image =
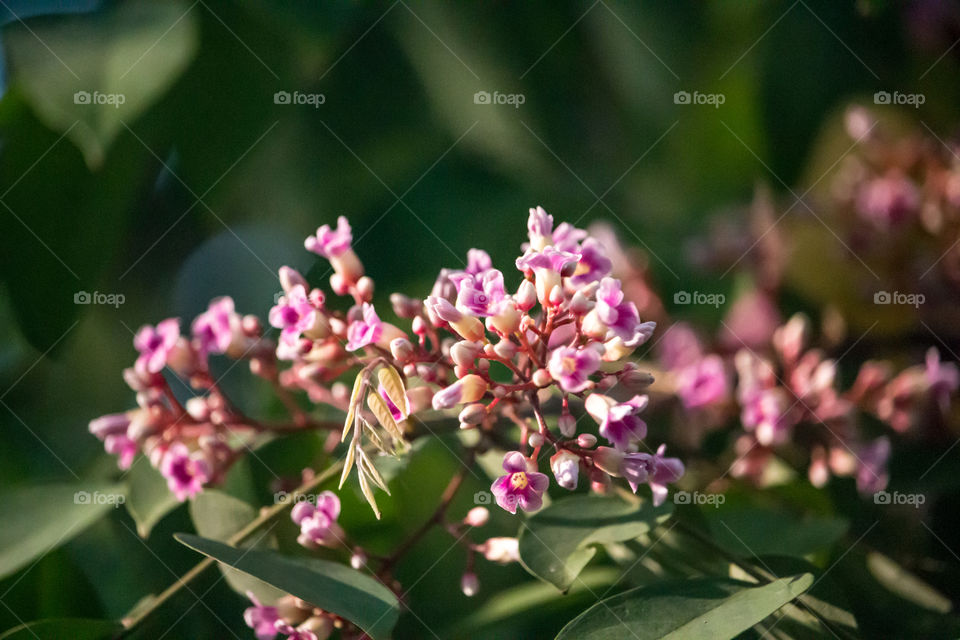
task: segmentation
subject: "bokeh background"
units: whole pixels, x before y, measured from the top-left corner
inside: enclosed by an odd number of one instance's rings
[[[392,2],[20,2],[0,0],[4,70],[0,120],[0,477],[3,486],[117,475],[86,426],[89,419],[133,404],[119,372],[133,361],[132,334],[140,325],[170,316],[193,317],[216,295],[233,295],[239,310],[264,317],[279,289],[275,269],[285,264],[324,275],[301,242],[320,225],[347,214],[382,309],[391,291],[425,295],[440,267],[459,267],[468,248],[485,247],[499,266],[512,264],[524,236],[527,207],[542,205],[557,218],[585,226],[596,219],[610,222],[625,244],[646,250],[652,276],[670,306],[670,292],[681,288],[733,293],[738,271],[721,278],[698,270],[685,251],[692,236],[709,234],[712,219],[748,204],[760,183],[781,199],[823,171],[815,153],[851,100],[871,104],[876,91],[922,93],[925,103],[900,115],[948,138],[958,121],[960,11],[956,3],[812,0],[753,2]],[[170,534],[192,529],[187,510],[180,507],[139,540],[135,523],[122,508],[29,569],[1,581],[0,629],[44,616],[121,616],[145,594],[159,591],[198,559]],[[518,568],[483,571],[481,596],[469,601],[455,587],[463,562],[440,535],[421,548],[401,574],[413,577],[440,563],[409,595],[438,630],[459,628],[468,615],[491,637],[530,637],[556,629],[592,599],[576,592],[559,604],[538,584],[498,601],[501,591],[530,579]],[[417,496],[438,493],[455,464],[445,447],[428,445],[405,473],[378,529],[356,497],[346,497],[345,527],[384,545],[426,517],[432,507]],[[212,573],[194,586],[206,607],[186,592],[156,619],[172,638],[252,636],[239,615],[245,603]],[[232,476],[228,490],[261,505],[269,500],[274,468],[292,474],[314,461],[321,443],[304,437],[270,444]],[[226,383],[253,414],[270,415],[268,393],[238,369],[226,373]],[[723,104],[677,104],[675,93],[722,94]],[[78,291],[122,296],[123,304],[76,304]],[[84,104],[77,92],[124,95],[124,104]],[[406,616],[400,637],[428,637],[416,619]],[[504,104],[484,104],[477,91],[507,97]],[[546,603],[534,614],[510,615],[540,599]],[[705,322],[723,310],[697,309]]]

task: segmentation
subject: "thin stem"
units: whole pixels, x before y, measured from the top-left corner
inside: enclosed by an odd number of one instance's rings
[[[290,499],[276,504],[261,511],[260,515],[225,541],[229,545],[234,546],[244,541],[267,523],[297,502],[303,496],[313,491],[340,472],[343,463],[338,461],[313,478],[296,489]],[[126,630],[130,630],[140,623],[161,606],[181,589],[186,586],[215,562],[212,558],[206,557],[177,580],[161,593],[145,608],[134,615],[123,619],[122,624]]]

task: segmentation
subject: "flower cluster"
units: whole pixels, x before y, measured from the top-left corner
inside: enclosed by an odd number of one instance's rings
[[[248,626],[252,628],[258,640],[274,640],[278,634],[282,634],[287,640],[326,640],[335,630],[350,624],[340,618],[291,595],[282,596],[274,605],[264,605],[249,591],[247,595],[253,605],[244,611],[244,620]]]
[[[155,326],[144,326],[134,336],[134,345],[139,355],[134,365],[124,371],[124,379],[136,395],[138,407],[129,411],[103,416],[90,422],[90,431],[102,441],[107,452],[117,455],[120,469],[129,468],[138,452],[142,452],[167,480],[170,490],[182,501],[200,491],[205,484],[218,482],[243,448],[246,440],[260,426],[237,411],[222,393],[210,371],[209,356],[216,355],[249,360],[252,371],[268,376],[275,370],[274,343],[263,337],[259,321],[255,316],[242,316],[235,311],[233,299],[222,297],[211,302],[208,309],[194,319],[187,335],[181,333],[180,321],[175,318],[165,319]],[[182,404],[170,383],[178,384],[192,396]]]

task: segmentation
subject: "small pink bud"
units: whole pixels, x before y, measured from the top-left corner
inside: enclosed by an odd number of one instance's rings
[[[257,316],[248,314],[242,317],[241,322],[241,330],[247,337],[256,337],[262,334],[262,326],[260,320]]]
[[[528,439],[528,442],[531,447],[536,448],[542,446],[544,442],[544,438],[542,434],[538,433],[531,433]]]
[[[474,362],[481,350],[481,344],[474,342],[464,340],[456,343],[450,348],[450,359],[457,365],[469,369],[474,365]]]
[[[464,524],[474,527],[482,527],[489,521],[489,511],[486,507],[478,506],[471,509],[463,520]]]
[[[481,423],[487,414],[486,406],[481,403],[474,403],[466,406],[460,413],[458,418],[461,423],[469,425],[476,425]]]
[[[403,372],[406,377],[412,377],[416,376],[417,372],[417,367],[414,363],[410,363],[403,366]]]
[[[587,448],[591,448],[595,446],[597,442],[597,439],[594,435],[585,433],[586,434],[580,434],[577,439],[577,443],[580,447]]]
[[[589,312],[593,308],[594,303],[590,301],[582,291],[580,289],[574,293],[569,305],[570,311],[576,315],[581,316]]]
[[[399,362],[406,362],[413,356],[414,350],[413,344],[407,338],[394,338],[390,343],[390,348],[392,356]]]
[[[559,306],[564,300],[564,296],[563,291],[560,285],[556,285],[550,290],[549,297],[549,303],[554,306]]]
[[[303,286],[304,290],[309,290],[310,287],[304,277],[296,270],[287,266],[282,266],[279,270],[279,280],[284,291],[288,294],[297,285]]]
[[[530,280],[524,280],[519,287],[515,298],[517,305],[520,310],[525,312],[530,310],[537,302],[536,286]]]
[[[351,556],[350,561],[352,568],[359,570],[366,565],[368,559],[365,553],[360,549],[356,549]]]
[[[569,438],[575,434],[576,426],[576,420],[570,413],[565,413],[558,417],[558,428],[563,436]]]
[[[344,296],[349,294],[350,284],[340,273],[333,273],[330,278],[330,285],[332,290],[338,295]]]
[[[422,303],[418,300],[409,297],[399,293],[393,293],[390,297],[390,301],[395,314],[401,318],[411,319],[417,317],[422,307]]]
[[[207,420],[209,413],[209,406],[205,397],[195,396],[187,400],[185,404],[185,408],[188,414],[195,420],[201,422]]]
[[[483,358],[477,359],[477,367],[480,371],[485,372],[489,370],[490,364],[489,360]]]
[[[425,322],[421,316],[418,316],[413,319],[412,324],[412,329],[414,334],[420,336],[426,335],[427,331],[427,326]]]
[[[478,546],[477,550],[482,553],[488,561],[496,562],[502,564],[519,561],[518,538],[496,537],[490,538]]]
[[[358,281],[356,287],[361,299],[368,302],[372,300],[374,291],[374,282],[369,276],[363,276]]]
[[[505,359],[511,359],[516,355],[517,349],[516,345],[508,339],[502,339],[493,349],[496,355]]]
[[[549,372],[545,369],[542,368],[535,371],[532,377],[532,380],[536,386],[541,387],[545,387],[552,383],[553,379]]]
[[[461,581],[461,588],[463,593],[468,597],[475,596],[479,589],[479,582],[475,573],[471,572],[468,572],[463,574]]]
[[[642,390],[650,385],[654,383],[654,377],[648,372],[640,371],[636,369],[630,369],[621,374],[618,381],[629,391],[633,392]]]

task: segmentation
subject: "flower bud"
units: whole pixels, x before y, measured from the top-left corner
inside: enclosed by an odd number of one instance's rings
[[[390,351],[394,358],[399,362],[406,362],[413,356],[414,350],[413,344],[408,339],[399,337],[390,341]]]
[[[564,300],[564,296],[562,288],[559,284],[556,285],[550,290],[548,298],[549,304],[553,306],[559,306]]]
[[[580,447],[587,448],[591,448],[595,446],[597,442],[597,438],[591,434],[585,433],[579,435],[577,439],[577,443]]]
[[[359,570],[366,565],[368,559],[366,555],[362,550],[358,548],[352,554],[350,560],[351,567],[357,570]]]
[[[472,527],[482,527],[489,521],[489,511],[486,507],[478,506],[471,509],[463,520],[463,523]]]
[[[519,330],[521,315],[516,303],[508,299],[503,302],[497,315],[490,317],[489,321],[498,332],[503,335],[509,335]]]
[[[422,307],[421,301],[411,298],[400,293],[393,293],[390,297],[390,302],[395,314],[401,318],[411,319],[417,317]]]
[[[353,283],[357,283],[359,279],[363,277],[364,273],[363,265],[353,250],[348,248],[337,256],[330,256],[329,260],[337,275],[341,277],[348,286]]]
[[[524,312],[528,311],[536,304],[537,298],[536,288],[532,282],[528,280],[524,280],[519,287],[515,299],[517,305],[520,310]]]
[[[369,276],[363,276],[358,281],[356,287],[361,299],[368,302],[373,299],[374,287],[374,282]]]
[[[576,426],[576,419],[569,413],[562,413],[558,419],[558,428],[563,436],[569,438],[575,434]]]
[[[516,355],[517,349],[516,345],[511,340],[504,338],[497,345],[493,347],[494,353],[498,356],[504,359],[511,359]]]
[[[490,538],[476,548],[489,561],[496,562],[502,564],[519,561],[518,538],[497,537]]]
[[[588,299],[581,289],[574,293],[571,299],[569,306],[570,311],[574,314],[580,316],[584,315],[590,311],[594,307],[594,303]]]
[[[316,615],[311,617],[306,621],[297,627],[297,631],[300,632],[299,637],[307,638],[311,636],[305,634],[310,632],[318,640],[327,640],[333,631],[333,622],[328,617]]]
[[[487,414],[486,406],[481,403],[474,403],[466,406],[460,413],[458,418],[461,423],[469,425],[476,425],[481,423]]]
[[[531,447],[536,448],[542,446],[544,442],[544,438],[542,434],[536,432],[529,435],[528,442]]]
[[[304,290],[309,290],[310,287],[304,277],[296,270],[287,266],[282,266],[279,270],[279,280],[285,293],[289,294],[294,287],[299,285],[303,286]]]
[[[472,597],[479,591],[479,582],[475,573],[471,572],[467,572],[463,574],[461,581],[461,591],[468,597]]]
[[[412,324],[412,329],[415,335],[422,337],[426,335],[427,331],[427,327],[426,323],[421,316],[418,316],[413,319]]]
[[[309,616],[309,609],[299,606],[300,600],[292,596],[288,595],[280,598],[274,606],[276,607],[278,616],[287,623],[292,625],[296,625],[306,620]]]
[[[434,394],[432,404],[434,409],[439,410],[451,408],[457,404],[475,402],[482,398],[487,388],[487,382],[477,374],[469,374],[458,380],[444,389]]]
[[[541,368],[533,373],[532,380],[537,387],[545,387],[552,383],[553,379],[548,370]]]
[[[571,490],[575,490],[577,486],[578,480],[580,457],[575,454],[566,450],[562,450],[550,458],[550,465],[558,484],[562,487]]]
[[[451,346],[449,353],[451,360],[457,365],[469,369],[473,367],[475,359],[481,350],[481,344],[474,342],[464,340],[458,342]]]
[[[615,476],[620,476],[620,468],[624,458],[624,453],[616,449],[602,446],[596,449],[593,453],[593,463],[600,469],[610,475]]]
[[[643,390],[654,382],[654,377],[650,373],[631,368],[625,371],[620,375],[619,380],[620,384],[627,390],[633,392]]]
[[[344,279],[342,275],[338,273],[335,273],[331,275],[329,282],[331,287],[335,294],[342,296],[348,295],[350,287],[350,283]]]

